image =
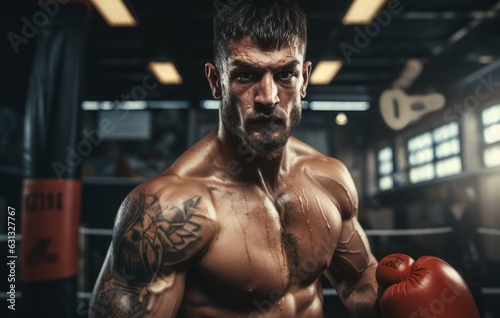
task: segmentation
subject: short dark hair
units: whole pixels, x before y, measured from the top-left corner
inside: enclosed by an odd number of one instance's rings
[[[262,49],[266,50],[276,48],[280,48],[284,45],[289,44],[296,36],[302,43],[305,55],[307,40],[307,22],[305,13],[295,0],[239,0],[237,5],[226,4],[218,10],[214,20],[214,59],[217,67],[221,66],[222,59],[228,56],[229,52],[229,45],[231,40],[238,40],[246,36],[250,36]]]

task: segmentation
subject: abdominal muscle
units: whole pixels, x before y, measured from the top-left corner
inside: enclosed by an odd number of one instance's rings
[[[230,291],[225,292],[203,291],[205,286],[193,286],[198,284],[190,284],[191,286],[186,286],[186,290],[178,317],[201,318],[215,317],[220,318],[228,317],[249,318],[260,318],[275,317],[292,318],[290,317],[319,318],[324,317],[323,312],[323,296],[319,280],[310,286],[292,286],[288,288],[284,295],[280,295],[280,290],[273,290],[266,298],[261,295],[240,295],[239,299],[236,299],[234,294]]]

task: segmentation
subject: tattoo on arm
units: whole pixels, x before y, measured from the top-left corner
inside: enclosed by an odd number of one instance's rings
[[[193,217],[199,212],[201,197],[195,196],[185,201],[179,206],[165,206],[160,203],[157,195],[142,192],[129,195],[125,200],[115,230],[111,253],[107,270],[103,274],[100,285],[91,305],[91,311],[95,313],[95,317],[138,317],[144,315],[152,292],[148,285],[164,275],[175,266],[189,258],[189,253],[201,238],[200,234],[201,224]]]

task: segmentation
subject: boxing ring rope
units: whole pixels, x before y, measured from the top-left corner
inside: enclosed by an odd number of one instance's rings
[[[451,227],[439,227],[437,228],[428,228],[406,229],[366,229],[365,232],[367,236],[402,236],[431,235],[451,233],[453,231]],[[86,235],[107,236],[111,236],[113,232],[111,229],[92,228],[80,227],[80,234]],[[500,229],[478,228],[477,232],[481,234],[486,235],[500,236]]]
[[[401,236],[424,235],[430,235],[451,233],[453,231],[451,227],[438,227],[436,228],[408,229],[392,230],[375,230],[369,229],[365,230],[366,236]],[[108,236],[113,236],[113,230],[111,229],[89,228],[87,227],[80,227],[80,234],[83,235]],[[480,234],[487,235],[500,236],[500,229],[492,229],[479,227],[476,231]],[[5,233],[0,236],[0,242],[4,242],[9,239]],[[22,238],[22,234],[16,234],[16,241],[20,241]]]
[[[478,227],[477,232],[481,234],[486,235],[500,236],[500,229],[481,228],[480,227],[479,229]]]
[[[365,232],[367,236],[402,236],[425,235],[430,235],[452,233],[452,227],[439,227],[437,228],[429,228],[407,229],[366,229]],[[113,229],[94,228],[80,227],[79,231],[81,235],[104,236],[112,236],[113,232]],[[500,236],[500,229],[484,228],[481,227],[477,229],[478,233],[485,235]],[[0,235],[0,243],[8,240],[7,235]],[[22,240],[22,235],[18,234],[15,237],[17,241]]]
[[[438,228],[428,228],[406,229],[389,229],[385,230],[373,229],[366,229],[365,232],[367,236],[404,236],[427,235],[431,235],[449,233],[454,230],[450,227],[440,227]]]
[[[102,236],[112,236],[113,232],[113,230],[112,229],[92,228],[80,227],[80,231],[79,229],[81,235],[85,235]]]

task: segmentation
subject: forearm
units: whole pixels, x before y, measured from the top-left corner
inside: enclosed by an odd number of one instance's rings
[[[350,313],[359,318],[373,318],[377,317],[374,311],[374,305],[377,298],[377,292],[378,286],[375,277],[375,272],[377,263],[372,263],[361,275],[355,282],[348,282],[346,281],[336,287],[342,301]]]
[[[111,317],[116,318],[125,317],[130,318],[139,317],[143,318],[148,317],[175,317],[179,309],[184,291],[185,272],[173,273],[158,280],[153,281],[147,284],[129,282],[118,274],[113,274],[105,273],[96,286],[93,292],[93,296],[90,302],[89,311],[89,317]]]
[[[101,282],[94,291],[93,296],[90,302],[89,317],[123,317],[127,316],[134,317],[139,317],[143,316],[147,298],[145,294],[146,290],[144,286],[138,286],[132,287],[128,284],[124,284],[114,277],[112,277]]]

